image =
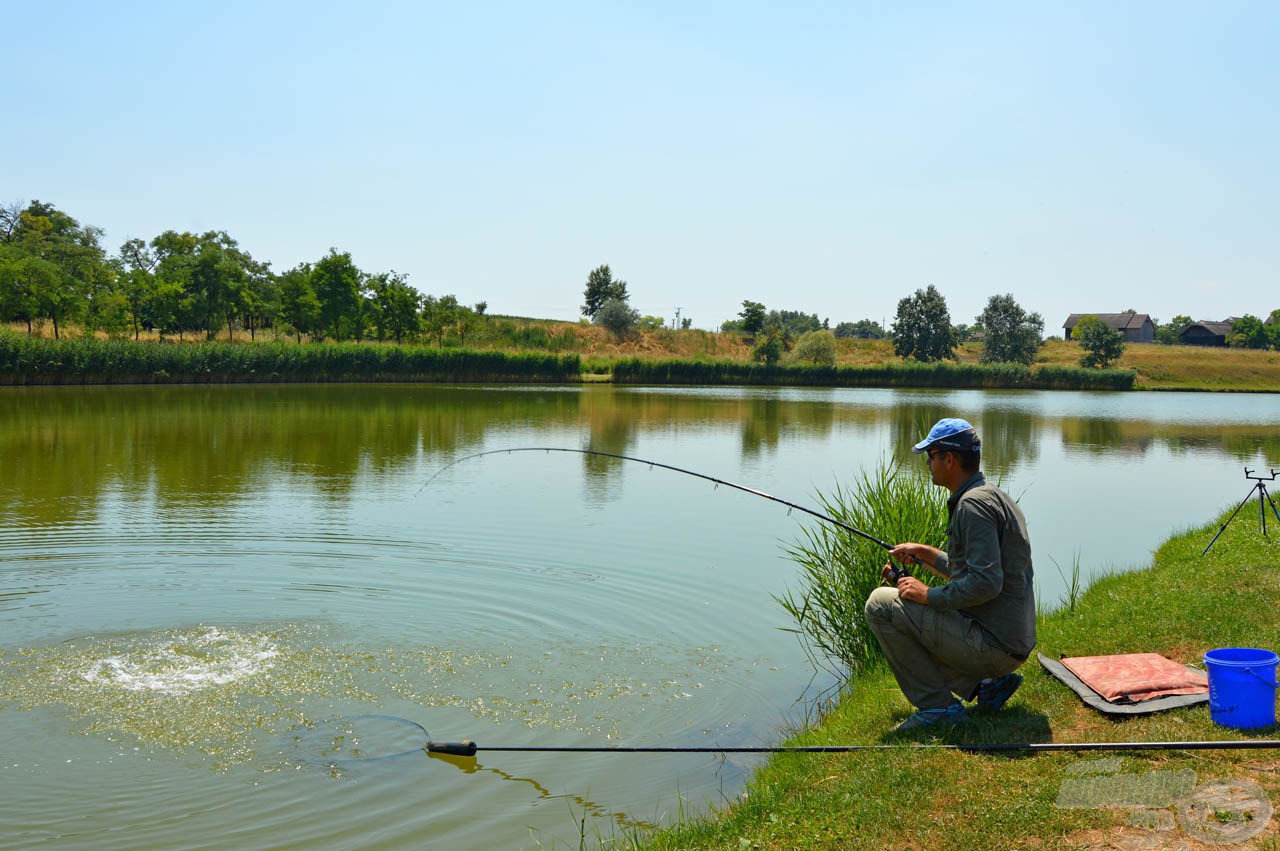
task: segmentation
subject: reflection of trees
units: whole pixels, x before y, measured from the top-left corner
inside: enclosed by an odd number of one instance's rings
[[[1191,451],[1218,450],[1243,462],[1252,461],[1260,453],[1273,464],[1280,464],[1280,431],[1265,424],[1193,424],[1093,418],[1062,419],[1060,424],[1063,446],[1096,453],[1121,451],[1136,455],[1145,454],[1152,446],[1163,445],[1175,454]]]
[[[892,455],[907,464],[919,464],[909,449],[940,416],[967,416],[979,426],[988,471],[999,477],[1023,460],[1036,460],[1041,422],[1035,415],[1000,407],[988,396],[981,412],[956,411],[920,392],[894,394],[889,405],[788,400],[778,391],[654,392],[606,387],[563,388],[361,385],[172,387],[10,388],[0,392],[0,521],[44,525],[82,522],[94,516],[104,493],[216,510],[286,478],[334,499],[345,499],[363,472],[387,473],[436,457],[440,464],[483,446],[489,434],[524,434],[530,444],[553,432],[559,445],[575,445],[573,434],[583,435],[586,448],[631,455],[640,436],[650,431],[717,431],[738,426],[744,457],[772,450],[789,434],[824,436],[846,423],[870,428],[887,421]],[[1249,464],[1262,452],[1269,463],[1280,464],[1280,431],[1268,424],[1191,424],[1078,417],[1045,424],[1060,429],[1064,445],[1099,452],[1143,452],[1157,444],[1176,452],[1216,448]],[[588,481],[599,497],[617,485],[621,462],[589,456],[584,459]]]
[[[1063,445],[1068,448],[1097,454],[1121,452],[1138,455],[1144,454],[1152,441],[1153,435],[1148,423],[1140,430],[1126,428],[1126,421],[1101,418],[1064,418],[1060,424]]]
[[[643,418],[642,413],[636,410],[638,397],[634,394],[605,391],[589,394],[584,401],[582,411],[587,429],[586,449],[615,454],[629,454],[633,444],[633,431],[637,422]],[[612,483],[618,479],[622,466],[627,463],[623,460],[592,455],[583,455],[583,462],[589,498],[594,502],[609,498]]]
[[[299,476],[320,493],[345,497],[362,468],[389,470],[413,462],[420,451],[448,456],[479,446],[488,428],[501,427],[522,414],[523,406],[507,406],[507,395],[480,390],[418,386],[332,385],[309,387],[207,387],[13,391],[0,394],[0,457],[5,458],[4,489],[14,493],[0,505],[0,516],[15,515],[40,524],[70,522],[92,513],[100,494],[113,487],[128,495],[152,492],[159,503],[220,507],[267,485],[282,474]],[[574,394],[546,393],[561,400]]]
[[[775,450],[783,433],[791,433],[821,437],[830,434],[836,424],[837,408],[831,402],[789,401],[771,394],[766,396],[752,396],[742,400],[739,413],[743,457],[757,457],[763,450]]]
[[[1008,476],[1014,467],[1024,462],[1034,463],[1039,458],[1039,445],[1037,425],[1037,417],[1025,411],[993,407],[984,410],[975,425],[983,443],[982,454],[984,472],[996,481]]]
[[[919,459],[911,454],[911,447],[925,436],[934,423],[945,417],[961,417],[973,423],[982,441],[982,463],[984,472],[997,479],[1008,474],[1011,469],[1022,461],[1034,461],[1038,456],[1036,416],[1025,411],[988,405],[976,413],[961,411],[930,401],[906,401],[894,404],[888,411],[893,455],[902,464],[919,464]]]
[[[919,459],[911,454],[911,447],[928,433],[933,424],[945,417],[964,416],[943,406],[942,402],[926,401],[894,401],[886,411],[891,439],[891,453],[897,462],[908,465],[919,465]],[[896,398],[901,398],[901,394],[895,394]]]

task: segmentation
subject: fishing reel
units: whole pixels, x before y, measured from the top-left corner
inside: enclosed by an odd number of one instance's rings
[[[896,587],[900,579],[912,575],[909,570],[905,567],[891,564],[886,564],[883,575],[888,583],[892,586]]]

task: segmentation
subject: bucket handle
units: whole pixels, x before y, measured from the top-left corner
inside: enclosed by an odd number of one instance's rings
[[[1274,689],[1280,689],[1280,683],[1277,682],[1273,672],[1271,679],[1265,678],[1259,674],[1251,667],[1245,667],[1244,670],[1258,679],[1264,684]],[[1274,670],[1274,668],[1268,668],[1268,670]]]

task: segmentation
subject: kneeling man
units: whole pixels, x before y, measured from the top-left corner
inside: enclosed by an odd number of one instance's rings
[[[1032,560],[1025,518],[1015,501],[1007,493],[987,483],[980,469],[981,442],[972,425],[962,419],[941,419],[912,451],[925,454],[933,483],[949,489],[946,551],[918,543],[900,543],[889,554],[900,563],[919,563],[948,581],[933,588],[906,574],[895,585],[876,589],[866,602],[865,615],[904,694],[917,711],[896,728],[904,730],[965,721],[964,701],[976,700],[978,706],[994,711],[1004,705],[1023,680],[1014,671],[1025,662],[1036,642]]]

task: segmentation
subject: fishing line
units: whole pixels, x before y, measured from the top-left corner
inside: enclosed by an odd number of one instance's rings
[[[761,490],[676,466],[638,457],[594,450],[558,447],[518,447],[514,448],[491,450],[475,453],[458,458],[436,471],[418,490],[419,495],[442,473],[454,466],[468,460],[494,454],[521,452],[559,452],[604,457],[645,464],[652,468],[659,468],[712,482],[718,487],[722,485],[781,504],[810,515],[876,544],[886,550],[892,550],[894,545],[864,531],[815,510],[765,492]]]

